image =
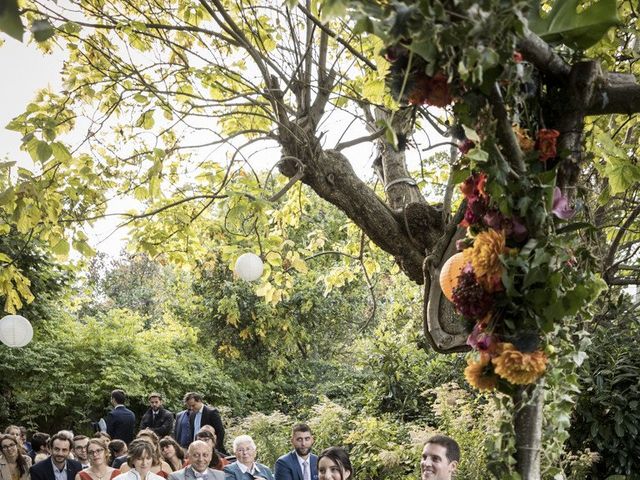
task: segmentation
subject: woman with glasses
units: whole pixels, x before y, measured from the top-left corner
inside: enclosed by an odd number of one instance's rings
[[[267,466],[255,461],[257,452],[256,446],[252,438],[248,435],[240,435],[233,440],[233,448],[237,461],[229,465],[224,468],[225,476],[225,480],[243,480],[249,478],[257,480],[275,480],[271,471]]]
[[[0,450],[2,454],[0,457],[0,480],[30,480],[29,469],[31,465],[31,458],[25,455],[18,437],[8,434],[2,434],[0,437]]]
[[[153,464],[151,470],[151,472],[160,476],[166,479],[172,471],[170,465],[163,460],[160,449],[158,436],[151,429],[142,429],[136,436],[136,440],[143,440],[152,445],[155,452],[153,459]],[[121,472],[124,473],[130,469],[130,465],[127,462],[120,467]]]
[[[90,438],[87,447],[87,454],[90,466],[77,474],[74,480],[110,480],[121,473],[120,471],[109,466],[110,453],[107,442],[101,438]]]

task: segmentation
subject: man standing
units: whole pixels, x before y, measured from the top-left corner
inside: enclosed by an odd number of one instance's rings
[[[89,466],[87,448],[89,441],[89,437],[82,435],[76,435],[73,439],[73,453],[76,460],[81,463],[83,469],[88,468]]]
[[[223,472],[209,468],[209,463],[212,457],[212,449],[208,444],[202,441],[196,440],[188,447],[188,454],[190,466],[169,474],[168,480],[193,480],[197,479],[206,480],[224,480],[225,476]]]
[[[185,449],[188,447],[193,438],[193,434],[191,433],[190,418],[190,412],[189,408],[184,410],[177,413],[176,418],[175,424],[174,437],[180,446]]]
[[[140,430],[147,428],[153,431],[160,438],[171,434],[173,427],[173,414],[162,406],[162,396],[158,393],[155,392],[150,394],[148,398],[150,407],[148,411],[143,415],[140,426]]]
[[[126,395],[123,390],[117,389],[112,391],[111,396],[111,403],[114,407],[108,414],[106,420],[107,432],[111,437],[111,439],[119,439],[128,444],[134,439],[135,424],[136,424],[134,413],[125,407]]]
[[[49,448],[51,452],[51,456],[37,463],[30,468],[30,476],[32,480],[74,480],[77,473],[81,471],[82,467],[80,463],[74,460],[68,458],[71,452],[72,446],[72,440],[63,434],[58,433],[50,438]]]
[[[210,425],[215,429],[216,435],[216,449],[226,455],[226,451],[224,448],[224,440],[225,430],[218,410],[203,403],[203,399],[200,394],[193,392],[188,392],[184,398],[184,402],[190,410],[189,421],[192,434],[192,440],[195,440],[195,436],[202,426],[206,425]]]
[[[453,474],[457,469],[458,463],[460,459],[460,450],[456,441],[449,437],[442,435],[434,435],[426,443],[422,452],[421,467],[421,480],[451,480]]]
[[[314,442],[311,430],[307,424],[295,424],[292,429],[291,443],[294,449],[293,451],[280,457],[276,462],[274,472],[275,480],[318,480],[317,463],[317,455],[310,453]]]

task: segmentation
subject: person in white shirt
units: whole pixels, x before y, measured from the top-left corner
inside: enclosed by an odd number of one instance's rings
[[[136,439],[129,445],[127,463],[132,468],[127,472],[119,475],[113,480],[164,480],[164,478],[152,472],[151,468],[154,463],[157,463],[155,458],[158,452],[151,443],[142,439]]]

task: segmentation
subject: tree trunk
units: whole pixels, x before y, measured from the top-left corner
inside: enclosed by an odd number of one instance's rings
[[[523,480],[540,480],[541,476],[540,467],[543,408],[544,379],[542,379],[535,385],[519,387],[513,396],[514,406],[514,416],[513,421],[516,440],[516,451],[517,471]]]

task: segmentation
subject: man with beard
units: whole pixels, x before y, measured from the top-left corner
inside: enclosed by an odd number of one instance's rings
[[[89,463],[87,451],[87,447],[89,442],[89,437],[82,435],[76,435],[73,439],[73,452],[75,459],[81,463],[83,469],[89,468]]]
[[[449,437],[442,435],[435,435],[426,442],[423,449],[421,461],[421,480],[451,480],[453,474],[457,469],[460,458],[460,450],[456,441]]]
[[[274,472],[275,480],[318,480],[317,461],[317,455],[310,453],[314,442],[312,433],[308,425],[304,424],[295,424],[292,429],[291,443],[294,449],[293,451],[280,457],[276,462]]]
[[[163,407],[162,400],[162,396],[158,393],[155,392],[150,394],[148,398],[150,407],[143,416],[140,425],[140,429],[150,429],[160,438],[171,434],[173,427],[173,413]]]
[[[59,432],[50,438],[49,445],[51,456],[37,463],[30,468],[30,476],[32,480],[74,480],[77,473],[82,470],[82,465],[78,462],[69,458],[73,445],[72,440],[66,435]]]

